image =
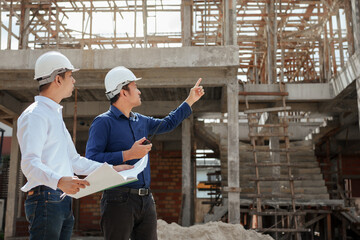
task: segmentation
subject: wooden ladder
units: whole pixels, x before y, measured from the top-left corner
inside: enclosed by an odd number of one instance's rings
[[[303,215],[305,214],[296,211],[294,180],[301,180],[293,177],[292,168],[297,165],[290,162],[290,144],[288,128],[288,111],[291,110],[291,106],[286,106],[286,96],[288,96],[288,92],[285,92],[285,83],[279,83],[279,92],[240,92],[239,95],[243,95],[245,98],[246,110],[243,112],[247,115],[249,130],[249,137],[251,142],[254,164],[245,164],[248,166],[254,166],[255,170],[255,178],[250,180],[254,181],[256,186],[256,194],[242,194],[243,197],[247,195],[256,199],[255,209],[254,211],[250,211],[257,220],[257,225],[255,229],[261,232],[275,232],[296,233],[296,239],[300,239],[302,237],[297,233],[310,231],[310,229],[299,228],[297,218],[296,216]],[[260,183],[262,181],[289,181],[290,188],[291,210],[285,211],[282,209],[279,211],[275,210],[266,211],[262,211],[262,199],[285,198],[289,198],[289,194],[267,194],[261,192]],[[282,107],[276,107],[257,109],[250,109],[249,96],[277,96],[281,97],[282,103]],[[259,163],[258,158],[258,152],[281,153],[286,154],[286,163],[277,162],[265,163]],[[261,177],[259,173],[259,168],[280,167],[287,167],[288,177]],[[266,148],[257,146],[256,141],[260,138],[267,138],[269,137],[278,137],[284,140],[284,147],[280,147],[275,149],[270,147]],[[279,123],[265,123],[263,124],[259,122],[262,114],[266,113],[274,113],[278,115],[279,119]],[[267,228],[263,228],[262,216],[274,216],[275,220],[275,227]],[[278,228],[277,225],[277,217],[281,215],[283,224],[285,226],[283,216],[287,217],[287,223],[288,227]],[[277,131],[265,132],[262,133],[257,131],[258,127],[271,130],[277,129]],[[293,224],[291,224],[291,219],[293,220]],[[279,131],[283,128],[283,132]]]

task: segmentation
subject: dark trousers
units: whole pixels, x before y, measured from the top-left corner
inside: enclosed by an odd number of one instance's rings
[[[68,240],[71,238],[74,222],[74,217],[72,211],[72,202],[70,197],[60,198],[60,194],[64,193],[60,190],[54,190],[45,186],[39,186],[29,190],[25,203],[25,209],[26,217],[29,223],[30,240],[50,240],[48,239],[57,240]]]
[[[155,204],[152,194],[141,196],[127,192],[122,192],[115,190],[108,190],[104,191],[101,201],[101,228],[104,234],[105,240],[129,240],[130,237],[133,240],[157,240],[157,220]]]

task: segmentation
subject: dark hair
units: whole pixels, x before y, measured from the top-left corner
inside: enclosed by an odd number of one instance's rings
[[[40,86],[39,87],[38,89],[40,93],[41,92],[47,90],[49,87],[51,82],[49,83],[47,83]],[[64,73],[56,74],[58,75],[62,78],[66,78],[65,77],[66,72],[62,72]]]
[[[110,99],[110,103],[111,105],[115,103],[119,98],[120,97],[120,93],[116,94],[113,98]],[[128,85],[130,84],[128,84],[124,86],[123,85],[122,89],[128,91],[129,91],[129,86]]]

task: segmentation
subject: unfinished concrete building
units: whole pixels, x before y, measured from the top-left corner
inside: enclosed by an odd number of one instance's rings
[[[163,117],[185,99],[189,89],[200,76],[207,94],[193,107],[193,115],[172,133],[156,136],[150,157],[152,169],[152,189],[156,198],[159,217],[169,222],[174,221],[186,226],[205,221],[221,221],[243,224],[246,228],[269,234],[275,239],[359,239],[360,157],[359,147],[360,59],[360,0],[314,0],[310,1],[284,0],[120,0],[53,1],[49,0],[0,0],[0,121],[13,128],[10,161],[2,171],[1,181],[8,189],[6,194],[5,237],[10,239],[27,235],[27,225],[24,215],[23,202],[26,195],[19,190],[25,180],[19,166],[21,156],[16,137],[17,118],[37,94],[37,82],[32,80],[35,61],[44,52],[55,49],[65,54],[80,71],[76,75],[76,89],[72,97],[62,102],[64,120],[80,153],[84,153],[89,129],[93,118],[109,108],[104,92],[103,78],[109,69],[122,65],[132,69],[136,75],[143,78],[138,84],[142,92],[143,105],[134,110],[140,113],[157,117]],[[89,197],[74,201],[75,233],[81,235],[99,235],[99,193]],[[161,28],[165,23],[171,28]]]

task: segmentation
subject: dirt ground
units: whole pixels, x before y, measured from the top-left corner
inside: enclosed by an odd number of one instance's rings
[[[263,235],[252,230],[248,230],[244,229],[242,225],[238,224],[229,224],[221,222],[212,222],[200,225],[196,225],[189,227],[182,227],[175,223],[169,224],[162,220],[158,220],[158,225],[157,230],[158,236],[158,240],[188,240],[192,239],[201,240],[273,240],[273,238],[267,235]]]

